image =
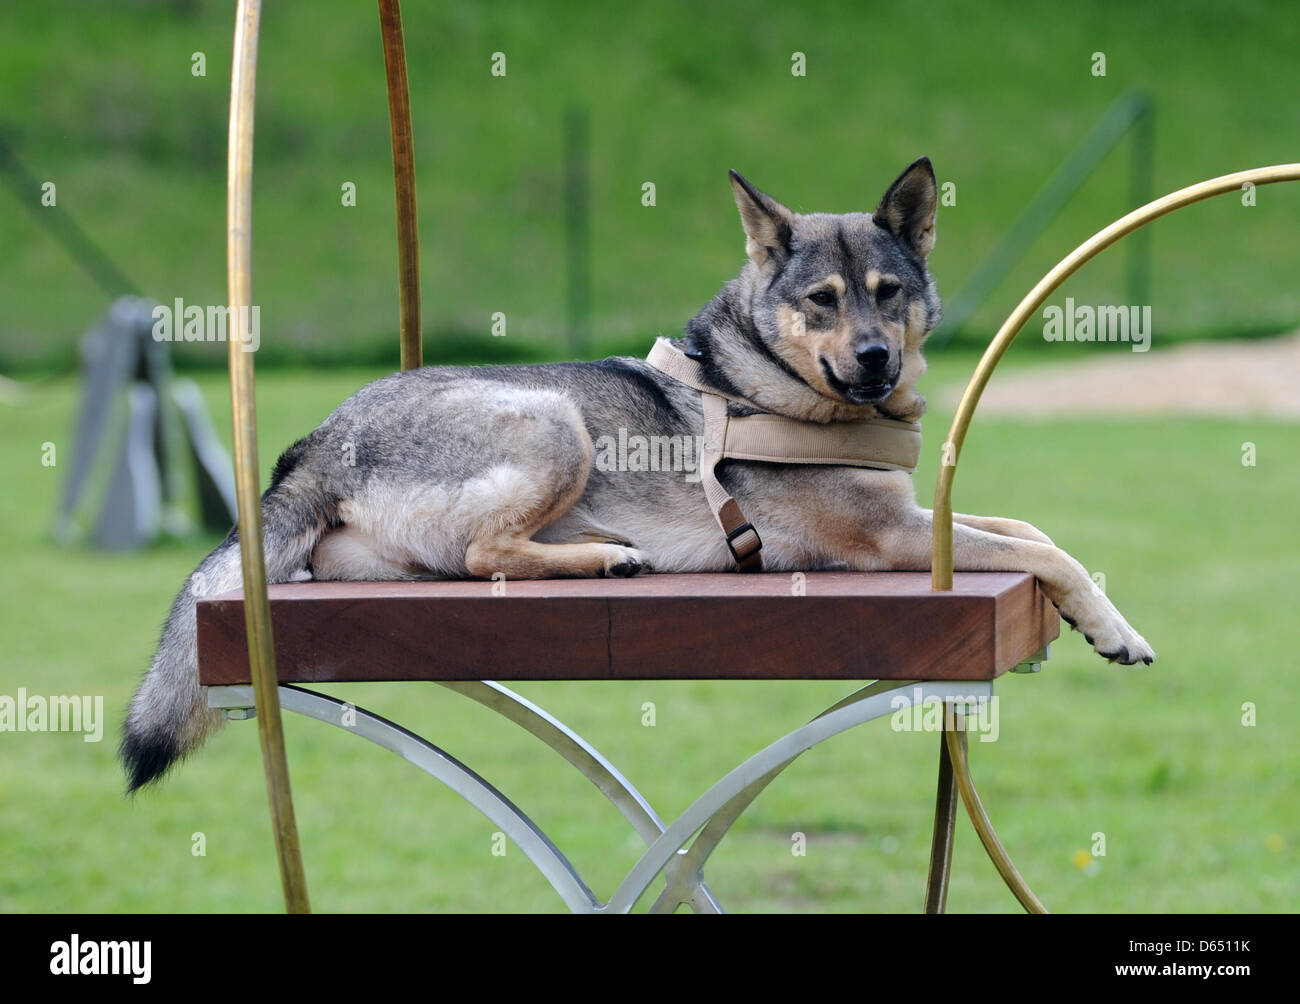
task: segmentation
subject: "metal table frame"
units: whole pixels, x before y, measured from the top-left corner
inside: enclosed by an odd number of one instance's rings
[[[542,741],[600,790],[648,847],[608,901],[602,902],[555,844],[523,810],[480,774],[432,742],[375,713],[313,690],[283,684],[278,688],[280,708],[335,726],[400,756],[444,784],[489,819],[520,848],[574,913],[629,913],[660,874],[665,873],[664,887],[649,909],[650,913],[671,913],[686,904],[699,914],[725,912],[703,878],[703,866],[733,825],[758,795],[803,753],[834,736],[898,710],[900,693],[910,704],[943,701],[946,725],[941,752],[948,755],[951,737],[960,736],[960,756],[965,760],[963,709],[993,696],[992,681],[890,681],[866,685],[745,760],[706,790],[668,826],[636,788],[606,757],[577,733],[536,704],[497,682],[485,681],[441,682],[437,684],[488,707]],[[949,757],[942,755],[934,841],[926,899],[926,912],[943,912],[946,901],[955,819],[954,775]],[[234,719],[253,717],[256,701],[252,685],[208,687],[208,704]],[[1035,662],[1020,669],[1038,669]]]

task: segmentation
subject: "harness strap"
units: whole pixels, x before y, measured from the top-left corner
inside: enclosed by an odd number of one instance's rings
[[[824,424],[800,421],[769,413],[738,417],[728,416],[728,400],[755,407],[752,403],[712,387],[703,380],[703,368],[663,338],[656,342],[646,360],[651,366],[700,392],[704,426],[700,466],[701,481],[709,505],[740,571],[762,571],[761,538],[735,501],[717,479],[715,469],[725,459],[797,464],[822,464],[914,472],[920,455],[920,424],[882,418]]]

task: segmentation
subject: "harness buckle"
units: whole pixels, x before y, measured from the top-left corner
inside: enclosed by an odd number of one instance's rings
[[[756,530],[750,522],[744,522],[726,535],[726,542],[736,564],[741,565],[760,551],[762,547],[762,541]],[[743,553],[737,549],[733,541],[748,532],[753,534],[753,543],[744,546]]]

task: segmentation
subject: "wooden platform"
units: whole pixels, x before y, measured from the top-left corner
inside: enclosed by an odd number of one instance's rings
[[[1059,618],[1030,575],[1021,573],[957,573],[952,593],[933,593],[928,573],[833,573],[808,573],[797,596],[791,574],[652,575],[623,580],[554,580],[523,582],[310,582],[271,586],[270,597],[278,672],[281,682],[334,682],[376,680],[802,679],[992,679],[1026,660],[1059,635]],[[241,592],[234,592],[198,602],[199,681],[207,686],[250,683]]]

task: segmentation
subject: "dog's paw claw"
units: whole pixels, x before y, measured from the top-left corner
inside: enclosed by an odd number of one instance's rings
[[[613,577],[626,578],[651,570],[651,565],[642,553],[630,547],[611,545],[611,549],[615,552],[607,558],[600,574],[605,577]]]
[[[1095,646],[1098,653],[1110,663],[1129,666],[1141,663],[1149,665],[1154,661],[1155,654],[1140,635],[1128,628],[1129,636],[1125,641],[1117,644]]]
[[[1142,636],[1135,631],[1104,595],[1095,589],[1077,598],[1066,597],[1061,615],[1064,620],[1083,635],[1088,644],[1103,658],[1109,662],[1130,665],[1153,662],[1156,654]]]

